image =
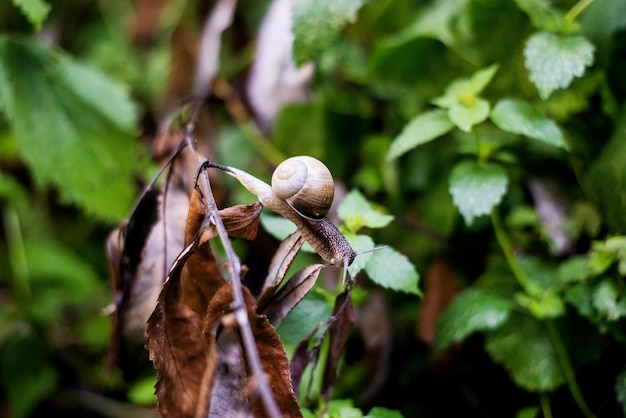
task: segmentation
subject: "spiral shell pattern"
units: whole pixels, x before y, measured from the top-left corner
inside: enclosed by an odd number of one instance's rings
[[[276,169],[273,174],[271,183],[273,192],[279,198],[284,200],[297,212],[304,217],[315,220],[321,219],[328,213],[334,197],[334,182],[329,169],[321,162],[313,157],[305,156],[299,156],[290,158],[282,162]]]

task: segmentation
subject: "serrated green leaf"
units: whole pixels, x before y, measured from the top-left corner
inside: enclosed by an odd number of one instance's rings
[[[12,0],[14,5],[14,6],[18,7],[31,24],[35,27],[36,30],[39,30],[51,10],[51,6],[43,0]]]
[[[454,342],[460,341],[476,332],[497,328],[508,318],[514,305],[511,301],[482,290],[474,289],[468,289],[455,297],[450,304],[442,313],[438,321],[436,349],[442,349]]]
[[[552,391],[565,381],[557,354],[547,333],[543,322],[536,320],[529,316],[520,314],[512,314],[509,319],[499,327],[485,333],[485,347],[493,360],[501,364],[511,375],[516,384],[529,391]]]
[[[360,235],[346,234],[346,238],[353,249],[357,252],[367,250],[374,248],[374,242],[371,237],[364,235]],[[365,267],[373,252],[369,252],[357,256],[348,268],[349,275],[353,278]]]
[[[534,107],[526,103],[512,99],[503,99],[498,102],[492,111],[490,117],[493,122],[502,130],[513,133],[522,135],[564,149],[569,149],[557,124]]]
[[[454,205],[458,208],[466,223],[470,226],[475,217],[489,214],[493,208],[499,203],[506,192],[508,184],[508,179],[504,170],[501,166],[491,163],[487,163],[481,166],[474,161],[467,160],[459,163],[453,168],[450,177],[449,190],[453,198]]]
[[[339,205],[337,209],[337,215],[345,224],[346,228],[354,234],[362,227],[377,228],[382,228],[388,225],[394,218],[392,215],[385,214],[373,208],[372,206],[359,191],[355,189],[348,193]]]
[[[411,294],[420,295],[421,293],[418,287],[419,275],[415,268],[406,256],[391,248],[385,248],[372,253],[365,267],[365,270],[371,280],[382,287]]]
[[[365,0],[295,0],[292,5],[292,28],[294,35],[293,52],[295,60],[298,65],[316,59],[334,40],[345,25],[356,21],[357,12],[363,4]]]
[[[54,52],[29,40],[0,38],[0,106],[6,114],[14,131],[18,150],[31,169],[38,185],[54,185],[60,192],[61,200],[83,207],[87,212],[108,220],[120,220],[127,214],[136,193],[132,174],[139,168],[135,142],[136,110],[124,88],[105,76],[81,65],[59,52]]]
[[[461,105],[453,105],[449,110],[448,114],[451,121],[462,130],[466,132],[470,132],[472,127],[473,126],[486,120],[489,115],[490,109],[489,103],[485,99],[476,98],[471,104]]]
[[[530,37],[526,44],[524,51],[525,65],[530,73],[530,79],[536,86],[542,99],[546,99],[554,90],[567,88],[575,77],[582,77],[586,67],[593,65],[594,55],[594,45],[583,36],[568,36],[545,32],[539,32]]]
[[[425,112],[415,117],[405,126],[400,134],[393,140],[386,157],[387,161],[397,158],[407,152],[420,145],[424,144],[444,135],[452,129],[454,125],[445,110],[438,109]]]

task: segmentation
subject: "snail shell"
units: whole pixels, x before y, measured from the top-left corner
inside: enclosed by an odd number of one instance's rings
[[[328,213],[334,197],[334,182],[329,169],[321,162],[313,157],[305,156],[299,156],[290,158],[282,162],[276,169],[273,174],[271,183],[273,192],[277,197],[286,201],[299,215],[312,220],[320,220]]]

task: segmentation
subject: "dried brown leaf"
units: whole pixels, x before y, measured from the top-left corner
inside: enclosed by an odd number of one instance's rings
[[[336,372],[340,357],[351,330],[355,321],[354,311],[351,299],[350,289],[345,289],[336,299],[332,317],[336,318],[331,324],[329,330],[329,348],[327,360],[325,365],[322,386],[322,393],[326,401],[330,399],[334,382],[336,378]]]
[[[254,388],[255,381],[253,380],[246,362],[245,371],[232,362],[237,358],[241,358],[240,347],[233,347],[232,334],[222,338],[222,333],[229,328],[229,324],[218,329],[218,325],[232,312],[232,291],[230,286],[223,286],[211,301],[205,320],[203,336],[210,351],[219,353],[218,360],[215,366],[217,370],[214,381],[203,395],[210,398],[208,402],[210,414],[217,416],[233,416],[241,411],[242,399],[251,400],[252,408],[256,417],[266,416],[266,412],[260,400],[250,394],[255,395]],[[278,405],[284,416],[302,416],[292,387],[288,361],[281,342],[274,328],[265,317],[256,313],[256,304],[254,298],[247,289],[243,288],[247,312],[263,367]]]
[[[272,324],[276,324],[282,320],[306,295],[314,286],[321,271],[326,265],[324,264],[314,264],[305,267],[292,276],[284,286],[270,298],[265,299],[262,305],[260,300],[259,305],[262,313],[266,314],[269,320]]]
[[[158,411],[163,416],[184,417],[194,417],[197,411],[204,382],[204,377],[209,361],[209,354],[200,332],[201,322],[199,316],[183,302],[182,291],[180,284],[180,274],[184,263],[180,261],[172,271],[160,294],[158,304],[148,322],[146,346],[150,353],[150,357],[157,371],[156,393],[158,401]]]
[[[226,229],[230,236],[249,240],[253,240],[257,234],[259,222],[259,216],[263,207],[259,202],[248,205],[238,205],[226,208],[219,211],[220,216]],[[217,236],[217,231],[214,223],[206,226],[199,240],[200,245]]]
[[[270,263],[264,284],[264,288],[259,298],[258,304],[262,306],[267,298],[271,297],[284,279],[287,272],[305,241],[301,234],[296,231],[283,240],[277,249]]]
[[[425,343],[431,347],[436,338],[437,322],[440,314],[453,298],[461,289],[454,273],[443,258],[437,257],[429,267],[426,275],[424,295],[417,321],[417,327],[416,332],[418,337]]]

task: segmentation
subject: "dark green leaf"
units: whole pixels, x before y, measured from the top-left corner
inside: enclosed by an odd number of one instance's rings
[[[381,407],[373,407],[365,417],[366,418],[403,418],[401,411],[393,410]]]
[[[304,339],[315,327],[319,323],[326,320],[331,315],[333,307],[331,302],[315,291],[308,293],[306,297],[300,301],[282,321],[277,327],[277,331],[283,340],[296,344]]]
[[[567,149],[568,147],[558,126],[555,122],[544,115],[534,107],[526,103],[517,100],[509,99],[503,99],[497,103],[490,115],[492,121],[500,128],[505,131],[523,135],[530,138],[555,146]]]
[[[102,218],[120,220],[128,212],[136,191],[132,181],[132,174],[137,164],[134,136],[136,121],[136,111],[125,90],[107,77],[77,63],[61,53],[55,53],[30,41],[23,41],[0,38],[0,107],[6,112],[14,130],[19,152],[29,165],[39,185],[52,184],[58,188],[64,201],[77,204],[89,212]]]
[[[460,341],[476,332],[497,328],[508,318],[514,305],[511,301],[477,289],[468,289],[455,297],[450,304],[443,312],[438,322],[437,348],[442,349],[454,342]]]
[[[486,333],[485,346],[486,350],[495,361],[502,364],[511,375],[516,384],[529,391],[552,391],[565,381],[557,354],[547,333],[544,323],[522,314],[515,314],[510,317],[508,321],[497,328]]]

